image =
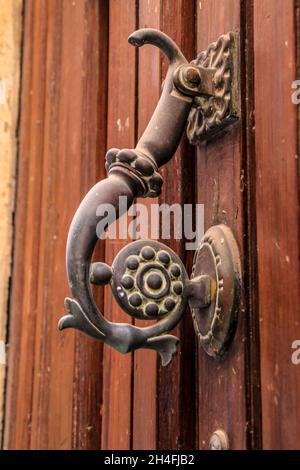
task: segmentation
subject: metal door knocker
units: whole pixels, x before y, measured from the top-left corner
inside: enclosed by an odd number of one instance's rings
[[[112,204],[117,210],[117,217],[121,216],[124,209],[119,206],[119,196],[127,196],[127,211],[136,197],[156,197],[161,193],[162,179],[158,171],[159,167],[168,162],[176,151],[187,122],[187,133],[191,143],[196,144],[213,137],[239,117],[237,82],[238,56],[238,36],[233,33],[223,35],[189,64],[174,42],[162,32],[152,29],[141,29],[129,36],[129,43],[138,47],[148,43],[159,47],[168,58],[169,66],[161,97],[150,121],[135,149],[110,149],[106,155],[107,178],[97,183],[87,194],[77,210],[70,227],[67,244],[67,269],[69,285],[73,298],[65,298],[67,314],[59,321],[59,330],[70,327],[76,328],[124,353],[140,348],[153,349],[160,354],[163,365],[167,365],[175,354],[179,340],[168,333],[177,325],[189,304],[191,308],[196,334],[208,355],[218,356],[224,353],[231,339],[240,304],[241,276],[238,248],[231,230],[225,225],[212,226],[205,234],[195,255],[192,277],[188,277],[185,267],[176,253],[162,243],[150,240],[136,241],[129,244],[119,252],[111,266],[101,262],[90,263],[97,240],[96,228],[102,216],[97,216],[97,206],[106,203]],[[110,284],[115,298],[127,314],[139,319],[156,319],[158,323],[142,328],[130,324],[113,323],[105,319],[93,300],[90,284]]]

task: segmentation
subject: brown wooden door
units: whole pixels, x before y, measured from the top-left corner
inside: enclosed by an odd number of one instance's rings
[[[212,432],[222,428],[228,435],[231,449],[278,449],[299,448],[300,408],[297,399],[300,392],[300,374],[291,359],[293,342],[300,338],[298,196],[298,138],[297,107],[291,100],[292,84],[297,77],[299,26],[299,4],[292,0],[29,0],[24,3],[22,76],[20,106],[19,147],[13,265],[9,310],[7,383],[4,426],[4,449],[207,449]],[[160,202],[204,204],[206,229],[215,224],[226,223],[233,231],[239,244],[243,273],[243,295],[236,335],[228,353],[220,360],[209,358],[198,345],[189,311],[176,329],[181,342],[180,353],[167,368],[161,367],[154,352],[140,350],[125,356],[75,331],[57,332],[57,323],[62,314],[64,297],[69,293],[65,269],[65,242],[72,217],[86,191],[98,180],[105,177],[104,158],[107,147],[132,148],[146,126],[159,98],[166,65],[158,50],[148,45],[138,51],[127,44],[127,36],[143,26],[160,29],[172,37],[190,61],[222,34],[231,31],[239,32],[241,57],[240,70],[241,118],[224,135],[200,147],[191,146],[184,135],[175,157],[162,170],[164,185]],[[108,290],[97,288],[97,299],[111,321],[128,321]],[[97,258],[111,262],[124,243],[110,240],[100,244]],[[181,257],[190,273],[193,253],[185,251],[185,242],[172,239],[168,243]]]

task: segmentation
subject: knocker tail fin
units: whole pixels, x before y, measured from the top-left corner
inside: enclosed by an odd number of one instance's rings
[[[177,347],[180,341],[177,337],[170,335],[164,335],[162,336],[154,337],[147,340],[147,342],[143,344],[142,348],[148,349],[152,349],[159,353],[161,358],[162,366],[167,366],[171,361],[173,357],[177,352]]]
[[[72,327],[77,329],[91,336],[96,339],[104,341],[105,335],[89,321],[87,317],[79,304],[76,300],[70,298],[66,298],[64,302],[65,307],[68,313],[60,319],[58,325],[58,329],[61,330]]]

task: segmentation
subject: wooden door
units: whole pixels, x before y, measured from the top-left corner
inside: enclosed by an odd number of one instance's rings
[[[300,409],[297,401],[300,391],[300,373],[291,359],[293,341],[300,340],[298,194],[298,133],[297,106],[291,98],[298,70],[299,10],[298,0],[50,0],[29,0],[24,2],[22,67],[16,207],[8,337],[9,357],[7,372],[3,447],[9,449],[207,449],[212,432],[220,428],[228,434],[230,449],[299,449]],[[218,223],[225,223],[233,230],[240,249],[243,274],[243,294],[236,335],[228,353],[220,360],[208,357],[198,345],[189,311],[175,331],[181,341],[180,353],[167,368],[161,367],[154,352],[140,351],[123,355],[80,333],[69,330],[58,333],[57,323],[63,312],[63,299],[69,293],[65,268],[65,243],[72,216],[87,190],[98,180],[105,177],[104,158],[107,147],[132,148],[146,126],[159,98],[167,66],[159,51],[150,46],[137,50],[127,43],[128,34],[142,27],[158,28],[172,37],[190,61],[223,33],[238,32],[240,39],[240,83],[241,117],[223,136],[197,147],[191,146],[184,135],[175,157],[162,169],[164,184],[160,202],[204,204],[205,228]],[[117,306],[109,290],[97,288],[97,300],[112,321],[129,321]],[[111,262],[125,242],[108,240],[100,243],[97,258]],[[184,240],[171,239],[168,243],[181,257],[190,273],[193,253],[186,251]]]

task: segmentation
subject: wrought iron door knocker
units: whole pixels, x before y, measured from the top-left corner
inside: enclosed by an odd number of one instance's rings
[[[170,160],[177,148],[187,122],[187,131],[190,141],[195,144],[213,137],[238,118],[238,95],[236,85],[236,77],[238,54],[238,39],[236,34],[231,33],[222,36],[189,64],[174,42],[162,32],[151,29],[142,29],[129,36],[129,44],[139,47],[147,43],[159,47],[168,58],[169,66],[161,97],[154,113],[145,131],[134,149],[110,149],[106,155],[106,169],[109,176],[95,185],[87,194],[77,210],[70,227],[67,244],[67,267],[68,279],[73,298],[65,298],[67,313],[59,322],[59,329],[71,327],[76,328],[124,353],[140,348],[153,349],[160,354],[163,365],[168,365],[176,351],[179,339],[169,333],[181,319],[189,302],[191,308],[196,332],[207,353],[214,356],[222,355],[231,339],[240,303],[241,274],[237,244],[229,228],[223,225],[211,227],[205,235],[195,255],[193,273],[190,281],[182,261],[170,248],[156,241],[136,241],[129,244],[119,252],[111,266],[101,262],[90,263],[97,240],[96,228],[100,218],[96,213],[99,204],[110,203],[116,208],[118,217],[122,215],[122,209],[119,205],[119,196],[127,196],[127,210],[136,197],[155,197],[160,194],[162,182],[158,169]],[[140,319],[158,319],[157,323],[142,329],[131,324],[112,323],[106,319],[95,304],[90,283],[99,284],[110,284],[115,298],[127,314]]]

